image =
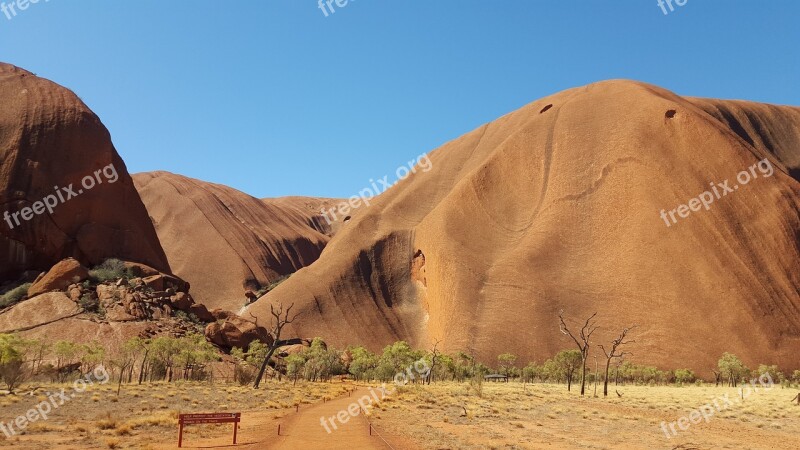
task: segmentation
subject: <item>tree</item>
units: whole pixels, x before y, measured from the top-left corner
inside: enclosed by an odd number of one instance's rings
[[[597,312],[593,314],[586,320],[577,337],[570,331],[563,317],[563,310],[559,311],[560,329],[562,333],[570,337],[576,345],[581,355],[582,362],[581,381],[581,395],[583,396],[585,392],[586,372],[586,362],[588,358],[590,346],[590,341],[592,334],[599,328],[593,322]]]
[[[553,360],[554,363],[551,367],[547,362],[544,366],[550,368],[550,375],[558,378],[565,377],[568,387],[568,391],[571,391],[571,385],[574,378],[574,371],[582,364],[583,360],[582,356],[579,350],[572,349],[574,350],[564,350],[558,353]]]
[[[455,380],[457,376],[457,367],[456,362],[453,356],[446,354],[439,354],[436,359],[437,361],[436,368],[431,368],[431,377],[441,380]],[[436,372],[434,375],[434,369]]]
[[[82,371],[82,373],[88,373],[103,361],[105,357],[105,348],[95,341],[91,343],[82,345],[82,355],[80,359]]]
[[[414,351],[406,341],[399,341],[385,347],[379,359],[379,363],[376,372],[377,377],[384,381],[389,381],[402,374],[406,374],[409,368],[413,368],[414,362],[422,358],[422,352]],[[405,375],[402,377],[407,381],[416,381],[416,375],[410,372],[412,379]]]
[[[272,356],[277,349],[285,343],[280,340],[281,334],[285,326],[291,324],[300,314],[298,313],[290,317],[291,310],[295,304],[291,304],[284,312],[282,304],[276,310],[273,305],[270,305],[270,311],[274,321],[270,330],[270,333],[273,340],[265,357],[254,382],[254,389],[258,389],[269,362]]]
[[[341,360],[341,352],[337,350],[327,348],[326,344],[319,338],[315,338],[312,342],[310,347],[302,351],[301,354],[305,359],[304,370],[306,379],[310,381],[325,380],[329,380],[333,375],[342,373],[345,370]]]
[[[194,333],[182,337],[178,339],[178,344],[179,350],[174,361],[183,368],[183,380],[195,380],[205,378],[206,374],[204,369],[206,364],[218,359],[218,355],[216,349],[200,334]]]
[[[84,348],[77,344],[69,341],[59,340],[53,346],[53,352],[56,358],[56,374],[58,381],[63,383],[70,374],[80,368],[80,359]]]
[[[174,373],[174,366],[176,357],[181,351],[178,340],[170,337],[162,336],[156,338],[151,341],[150,346],[151,351],[156,373],[151,373],[151,375],[158,375],[163,377],[168,382],[172,382]],[[163,375],[161,371],[163,368]]]
[[[604,385],[603,393],[605,398],[607,396],[610,365],[612,360],[616,358],[621,358],[632,353],[619,350],[624,345],[633,343],[636,341],[626,341],[627,334],[635,328],[635,326],[624,328],[618,337],[612,341],[610,349],[608,350],[601,344],[599,346],[602,350],[607,360],[606,361]]]
[[[755,375],[760,379],[766,376],[770,379],[778,380],[776,381],[780,384],[783,384],[786,380],[785,374],[779,369],[777,365],[770,365],[760,364],[757,370]]]
[[[299,376],[303,373],[306,361],[302,354],[291,354],[286,359],[286,369],[287,375],[293,379],[293,385],[296,385],[297,380]]]
[[[375,370],[378,365],[378,357],[373,353],[363,347],[359,346],[351,349],[350,351],[352,358],[349,368],[349,372],[358,380],[370,380],[374,378],[375,374]]]
[[[27,378],[28,372],[25,366],[25,356],[32,343],[21,338],[15,334],[0,334],[0,376],[10,393],[13,393],[16,388]]]
[[[505,353],[498,356],[499,369],[506,377],[511,377],[514,369],[517,356],[510,353]]]
[[[522,369],[521,374],[522,379],[524,383],[529,383],[534,381],[540,372],[540,367],[534,362],[529,362],[529,364]]]
[[[431,364],[430,369],[426,377],[427,383],[429,386],[434,376],[434,370],[436,369],[437,363],[440,357],[440,353],[437,348],[441,341],[440,339],[437,339],[435,343],[431,352]]]
[[[31,355],[31,373],[36,374],[40,371],[42,362],[52,346],[50,344],[42,340],[35,339],[28,341],[29,352]]]
[[[675,381],[681,384],[694,382],[697,379],[693,371],[689,369],[676,369],[675,372]]]
[[[718,362],[718,366],[721,376],[727,379],[729,387],[736,387],[740,378],[749,373],[749,370],[739,358],[731,353],[725,352]]]
[[[117,397],[119,395],[124,378],[126,370],[132,368],[135,363],[136,357],[135,350],[125,343],[117,354],[110,358],[109,363],[111,367],[119,369],[119,373],[117,391]]]
[[[247,352],[235,347],[231,350],[231,354],[234,358],[235,363],[234,372],[234,377],[239,384],[244,385],[250,384],[255,380],[256,373],[270,348],[261,341],[255,340],[248,345]]]
[[[141,362],[139,371],[138,382],[140,386],[145,379],[147,370],[146,368],[149,361],[151,340],[149,339],[139,337],[135,337],[125,342],[124,349],[132,355],[133,361],[130,370],[131,374],[128,378],[132,378],[135,362],[141,356]]]

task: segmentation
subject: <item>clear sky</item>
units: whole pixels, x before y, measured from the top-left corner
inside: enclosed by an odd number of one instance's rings
[[[258,197],[293,195],[347,197],[417,156],[536,99],[567,88],[611,78],[629,78],[654,83],[684,95],[744,99],[800,106],[799,0],[689,0],[665,16],[655,0],[355,0],[326,17],[315,0],[182,1],[174,0],[40,0],[9,20],[0,12],[0,61],[12,63],[72,89],[103,119],[131,173],[161,169],[228,185]]]

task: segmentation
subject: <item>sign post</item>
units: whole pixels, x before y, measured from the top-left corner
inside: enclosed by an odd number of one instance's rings
[[[183,414],[179,415],[179,425],[178,448],[182,447],[183,433],[183,429],[184,425],[205,424],[233,423],[233,444],[237,444],[237,435],[238,425],[241,419],[241,413],[208,413],[206,414]]]

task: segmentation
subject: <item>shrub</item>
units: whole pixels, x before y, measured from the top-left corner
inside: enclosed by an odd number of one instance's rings
[[[187,313],[183,311],[179,310],[174,310],[174,316],[178,319],[195,324],[202,324],[198,317],[193,313]]]
[[[248,385],[252,384],[256,376],[256,372],[254,368],[237,364],[234,368],[234,377],[237,382],[241,385]]]
[[[25,283],[9,290],[0,296],[0,308],[2,308],[13,305],[23,299],[27,294],[27,292],[31,285],[31,283]]]
[[[103,283],[101,282],[114,281],[120,279],[130,279],[134,277],[130,269],[126,268],[123,262],[117,259],[106,259],[102,264],[100,264],[88,272],[93,281]]]
[[[282,283],[288,279],[292,274],[291,274],[281,276],[272,282],[268,285],[259,289],[256,293],[256,297],[260,298],[267,293],[268,293],[276,288]]]
[[[96,424],[99,430],[110,430],[116,428],[118,424],[115,420],[110,419],[106,418],[108,419],[103,419],[99,420]]]
[[[86,293],[79,299],[79,304],[82,308],[88,312],[95,312],[93,313],[99,312],[100,307],[99,300],[90,293]]]

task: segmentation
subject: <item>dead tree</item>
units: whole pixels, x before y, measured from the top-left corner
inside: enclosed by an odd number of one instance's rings
[[[294,304],[292,303],[284,313],[283,308],[281,304],[277,310],[270,304],[270,312],[274,319],[274,323],[269,331],[273,340],[270,346],[266,356],[261,366],[254,383],[254,389],[258,388],[271,358],[274,353],[283,343],[280,338],[283,328],[287,325],[292,323],[300,314],[298,313],[290,317],[290,312]]]
[[[610,351],[607,351],[603,345],[599,345],[607,359],[604,384],[604,397],[606,397],[608,392],[608,384],[609,372],[611,361],[615,358],[622,358],[626,355],[632,354],[629,352],[620,351],[620,347],[624,345],[633,343],[636,341],[627,341],[625,340],[629,332],[637,326],[635,326],[624,328],[620,335],[612,341]]]
[[[437,339],[434,344],[432,351],[432,361],[430,369],[427,375],[427,380],[422,380],[427,382],[429,386],[432,381],[433,377],[435,368],[437,363],[437,359],[439,358],[439,352],[437,348],[441,341],[440,339]]]
[[[582,327],[577,337],[569,330],[563,317],[563,310],[560,310],[559,314],[560,324],[560,329],[562,333],[572,338],[581,354],[582,362],[581,385],[581,395],[583,396],[585,392],[586,370],[586,363],[589,352],[591,335],[595,332],[598,327],[592,322],[597,314],[596,312],[590,316]]]
[[[618,386],[620,383],[620,369],[623,364],[626,358],[622,357],[617,359],[616,363],[615,378],[615,386]],[[622,382],[624,386],[624,378]]]

